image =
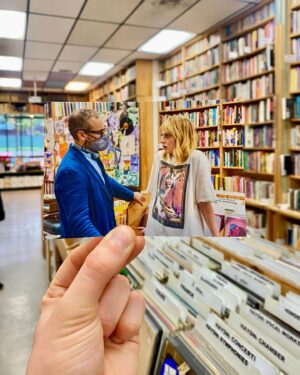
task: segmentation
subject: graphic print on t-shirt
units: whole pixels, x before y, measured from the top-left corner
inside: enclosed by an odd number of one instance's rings
[[[174,228],[183,229],[184,227],[185,204],[186,194],[186,189],[189,173],[189,164],[175,166],[162,161],[161,160],[158,181],[158,186],[155,201],[152,212],[152,217],[165,226]]]

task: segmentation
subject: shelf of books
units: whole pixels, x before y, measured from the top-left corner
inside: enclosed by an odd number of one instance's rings
[[[220,97],[220,84],[219,80],[220,74],[220,37],[217,33],[206,35],[197,38],[172,54],[172,56],[160,62],[160,97],[163,99],[172,99],[177,100],[183,98],[194,100],[216,99]]]
[[[137,65],[133,64],[118,73],[101,84],[101,86],[91,91],[90,96],[90,101],[109,101],[113,102],[124,101],[135,101],[137,93],[136,92],[136,66]]]
[[[211,164],[212,180],[214,185],[217,190],[221,188],[231,191],[238,191],[233,187],[237,182],[236,174],[244,169],[243,149],[244,145],[243,124],[238,119],[238,115],[235,111],[230,114],[224,115],[223,100],[186,100],[176,101],[166,101],[160,103],[160,125],[166,117],[180,114],[189,118],[197,133],[197,149],[202,151],[207,157]]]
[[[287,230],[288,244],[292,246],[300,235],[300,227],[299,223],[300,213],[300,82],[299,84],[300,73],[300,0],[289,0],[289,34],[290,38],[289,43],[291,56],[293,57],[293,61],[290,65],[289,80],[289,90],[291,95],[294,100],[294,106],[292,112],[292,117],[289,122],[288,143],[288,172],[288,187],[287,196],[289,207],[289,221]]]

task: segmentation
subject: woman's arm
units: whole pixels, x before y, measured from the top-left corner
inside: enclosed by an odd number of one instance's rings
[[[199,213],[202,214],[209,229],[211,233],[211,236],[215,237],[219,237],[220,236],[219,233],[217,226],[213,209],[211,202],[199,202],[198,205]]]

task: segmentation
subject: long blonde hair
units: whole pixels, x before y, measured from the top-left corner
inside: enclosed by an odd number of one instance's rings
[[[166,134],[168,134],[175,138],[175,145],[174,152],[175,158],[177,163],[182,163],[186,161],[193,150],[196,149],[197,143],[197,134],[195,129],[193,125],[187,117],[180,115],[174,115],[172,116],[168,116],[163,122],[160,130]],[[168,155],[164,154],[162,159],[166,159]]]

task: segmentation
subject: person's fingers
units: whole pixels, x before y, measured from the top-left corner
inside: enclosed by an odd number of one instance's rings
[[[124,265],[143,249],[137,246],[136,237],[133,230],[127,226],[119,226],[111,231],[92,252],[88,255],[86,259],[74,280],[64,296],[65,300],[69,302],[70,306],[74,305],[84,307],[99,303],[100,296],[108,283],[120,270]],[[138,244],[144,244],[140,240]]]
[[[137,291],[133,291],[130,295],[128,302],[124,311],[120,318],[115,330],[111,338],[111,341],[117,344],[131,340],[138,335],[144,318],[145,308],[145,304],[143,295]]]
[[[99,238],[93,238],[87,242],[72,250],[60,267],[51,283],[49,288],[45,294],[49,297],[56,297],[58,293],[63,293],[63,291],[69,287],[77,274],[89,253],[101,242],[102,238],[98,237]]]
[[[116,275],[108,284],[105,289],[101,297],[99,307],[99,314],[103,330],[103,334],[106,339],[113,333],[120,318],[128,302],[130,294],[130,285],[128,279],[124,276],[120,275]]]

